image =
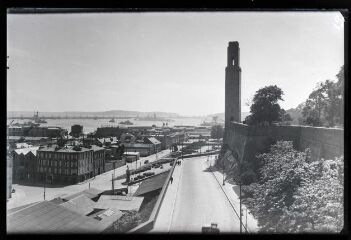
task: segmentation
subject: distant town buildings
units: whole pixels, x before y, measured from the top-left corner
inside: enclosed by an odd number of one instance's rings
[[[24,181],[33,182],[36,180],[37,174],[37,151],[39,148],[39,146],[27,146],[29,147],[18,148],[20,149],[15,149],[13,152],[13,180],[17,182],[18,181]]]
[[[13,136],[34,137],[46,137],[55,138],[64,136],[67,134],[67,130],[63,129],[59,127],[43,127],[39,126],[36,124],[25,124],[21,125],[16,125],[8,126],[7,129],[7,135],[9,136]]]
[[[83,134],[83,126],[81,125],[76,124],[76,125],[71,126],[71,130],[70,135],[77,138]]]
[[[190,138],[201,136],[205,137],[210,135],[210,127],[204,127],[184,126],[168,127],[165,123],[162,127],[148,126],[124,126],[120,127],[104,126],[98,128],[96,132],[91,134],[87,138],[83,133],[83,126],[77,124],[72,126],[70,135],[67,135],[67,131],[59,127],[40,127],[39,124],[26,123],[24,124],[17,124],[8,126],[8,142],[13,148],[10,155],[11,163],[8,164],[11,178],[8,182],[22,182],[39,183],[62,184],[71,184],[83,181],[92,177],[113,169],[124,165],[131,160],[138,159],[178,145]]]

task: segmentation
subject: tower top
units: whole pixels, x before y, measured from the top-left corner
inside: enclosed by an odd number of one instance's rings
[[[240,68],[240,53],[239,42],[235,41],[231,41],[233,42],[229,42],[228,48],[227,51],[227,65],[228,67],[233,66]]]
[[[233,46],[237,46],[238,47],[239,46],[239,42],[237,41],[231,41],[233,42],[229,42],[229,47]]]

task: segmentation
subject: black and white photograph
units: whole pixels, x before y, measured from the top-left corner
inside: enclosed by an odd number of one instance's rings
[[[345,232],[344,186],[345,30],[346,12],[341,10],[286,11],[95,11],[8,8],[6,16],[7,25],[6,54],[6,167],[6,234],[138,234],[177,233],[258,235],[263,234],[329,233],[338,234]]]

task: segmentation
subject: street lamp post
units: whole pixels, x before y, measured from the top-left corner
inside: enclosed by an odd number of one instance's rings
[[[239,192],[240,208],[240,233],[242,233],[242,203],[241,188],[241,179],[239,179]]]
[[[209,160],[209,143],[207,139],[208,152],[207,156],[207,160]]]
[[[112,194],[114,194],[114,175],[113,174],[111,175],[112,179]]]
[[[223,161],[223,187],[225,184],[225,177],[224,176],[225,172],[225,168],[224,159]]]
[[[246,209],[246,229],[245,227],[246,232],[248,232],[247,229],[247,206]]]
[[[45,171],[44,187],[44,191],[43,196],[44,194],[43,198],[44,196],[44,200],[45,202],[46,188],[46,178],[47,176]]]

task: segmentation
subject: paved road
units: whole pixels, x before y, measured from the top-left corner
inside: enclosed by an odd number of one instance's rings
[[[224,194],[211,172],[207,171],[206,157],[197,157],[184,160],[182,170],[180,177],[180,182],[174,207],[174,211],[171,215],[169,230],[171,232],[201,232],[202,225],[213,222],[217,222],[221,232],[239,232],[239,220]]]

